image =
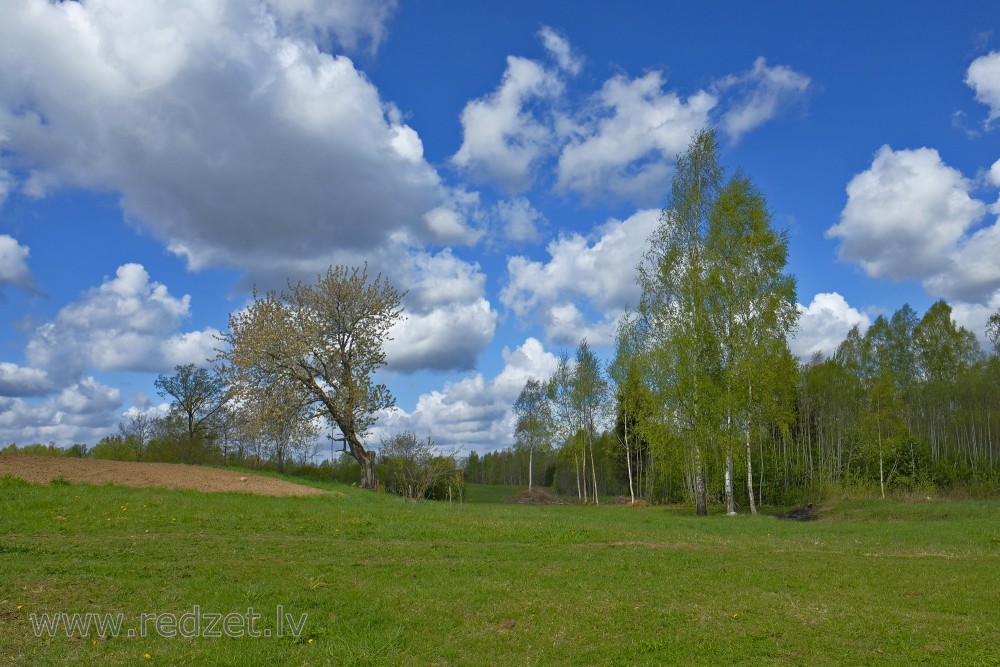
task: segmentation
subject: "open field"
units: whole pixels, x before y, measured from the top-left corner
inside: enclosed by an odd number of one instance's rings
[[[580,665],[617,664],[1000,665],[1000,502],[847,502],[823,508],[818,522],[788,522],[769,517],[692,517],[687,509],[481,503],[411,503],[345,486],[323,485],[332,492],[308,497],[277,497],[65,483],[35,485],[0,476],[0,663],[18,665],[161,664]],[[209,615],[260,613],[254,629],[271,637],[162,637],[150,623],[145,637],[136,636],[142,614],[172,615],[182,620],[197,607],[203,634]],[[121,636],[34,635],[31,617],[47,612],[123,614]],[[278,607],[301,631],[294,637],[286,620],[281,638],[275,616]]]

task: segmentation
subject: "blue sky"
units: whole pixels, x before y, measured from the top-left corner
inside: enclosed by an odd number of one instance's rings
[[[803,312],[794,352],[833,351],[848,329],[909,302],[919,313],[939,297],[950,300],[957,320],[981,336],[986,318],[1000,307],[1000,9],[995,2],[676,3],[361,1],[277,0],[255,3],[227,0],[49,2],[4,0],[0,36],[0,364],[0,442],[95,443],[131,411],[163,411],[152,380],[180,363],[205,363],[231,313],[247,305],[250,287],[280,288],[288,278],[310,280],[332,263],[369,264],[407,292],[407,317],[388,346],[389,366],[380,376],[396,393],[398,406],[371,435],[407,428],[471,452],[511,443],[510,406],[526,379],[550,374],[558,354],[586,336],[604,355],[622,309],[638,300],[634,271],[669,189],[674,160],[700,127],[717,128],[726,166],[743,169],[767,197],[775,226],[790,233],[790,262]]]

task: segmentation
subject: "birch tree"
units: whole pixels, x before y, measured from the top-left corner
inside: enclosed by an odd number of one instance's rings
[[[642,289],[639,311],[648,326],[652,377],[662,405],[661,419],[673,426],[687,443],[697,515],[707,514],[704,443],[715,420],[712,394],[712,375],[718,366],[718,349],[709,317],[705,247],[712,207],[723,185],[723,171],[717,159],[718,142],[714,131],[702,131],[696,136],[687,152],[679,156],[667,203],[639,268],[638,281]]]
[[[764,197],[742,173],[736,173],[723,187],[712,207],[706,242],[707,308],[719,349],[720,408],[725,418],[725,494],[728,514],[735,514],[733,453],[736,431],[742,431],[747,469],[748,500],[751,512],[756,513],[750,440],[755,420],[762,415],[778,416],[781,412],[758,410],[760,404],[784,393],[797,382],[794,375],[774,372],[784,357],[789,357],[787,338],[794,328],[798,317],[794,277],[784,272],[787,263],[788,235],[774,230]]]
[[[599,505],[599,497],[596,472],[596,462],[594,454],[594,442],[597,436],[598,426],[603,423],[606,413],[608,384],[604,377],[600,363],[590,347],[588,341],[584,337],[576,351],[576,362],[572,376],[572,403],[578,416],[578,422],[583,433],[585,446],[583,453],[584,461],[589,450],[592,491],[595,505]],[[586,484],[586,474],[584,480]]]
[[[533,491],[533,466],[534,452],[541,446],[547,442],[552,431],[552,419],[550,407],[545,384],[534,378],[530,378],[526,382],[513,406],[516,419],[515,435],[519,443],[528,449],[529,457],[528,476],[529,498]]]

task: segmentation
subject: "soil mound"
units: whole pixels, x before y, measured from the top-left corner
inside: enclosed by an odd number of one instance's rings
[[[527,490],[520,491],[511,498],[511,502],[523,504],[540,504],[544,505],[553,504],[567,504],[566,502],[545,489],[533,488],[530,496]]]
[[[794,521],[811,521],[819,519],[818,509],[811,503],[806,505],[775,516],[780,519]]]
[[[272,478],[228,470],[181,464],[128,462],[62,457],[51,457],[9,453],[0,455],[0,476],[9,474],[34,483],[48,483],[60,478],[71,483],[103,484],[108,483],[134,487],[155,487],[213,492],[238,492],[271,496],[302,496],[322,494],[322,490]]]

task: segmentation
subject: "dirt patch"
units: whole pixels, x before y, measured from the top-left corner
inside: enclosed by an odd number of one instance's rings
[[[545,489],[533,488],[530,496],[527,490],[521,491],[512,497],[510,502],[524,504],[540,504],[544,505],[555,504],[567,504],[566,502]]]
[[[782,514],[775,515],[780,519],[794,521],[811,521],[819,519],[818,509],[811,503],[801,507],[796,508]]]
[[[238,492],[271,496],[302,496],[322,494],[322,490],[272,478],[233,471],[181,464],[127,462],[61,457],[50,457],[21,454],[0,454],[0,476],[9,474],[34,483],[49,483],[59,478],[72,483],[103,484],[108,483],[134,487],[155,487],[213,492]]]

